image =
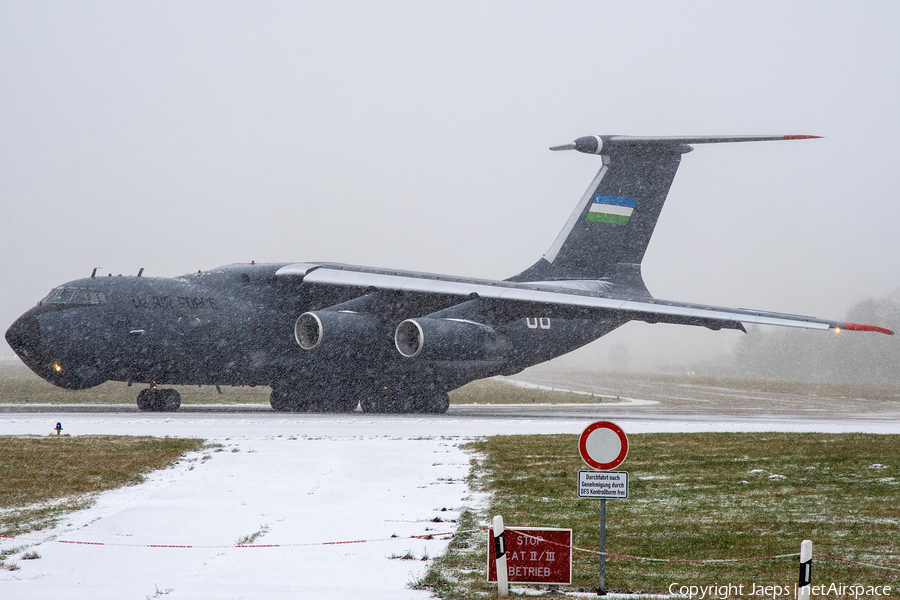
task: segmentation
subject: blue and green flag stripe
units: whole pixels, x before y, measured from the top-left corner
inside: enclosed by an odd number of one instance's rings
[[[594,222],[600,222],[619,225],[627,224],[636,204],[636,200],[632,198],[598,194],[594,197],[585,221]]]

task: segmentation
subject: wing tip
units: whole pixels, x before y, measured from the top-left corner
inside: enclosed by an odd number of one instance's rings
[[[785,135],[782,137],[786,140],[814,139],[822,139],[823,136],[811,135],[804,135]]]
[[[851,331],[865,331],[882,333],[888,335],[894,335],[893,331],[888,329],[876,326],[854,323],[841,323],[838,329],[845,329]]]

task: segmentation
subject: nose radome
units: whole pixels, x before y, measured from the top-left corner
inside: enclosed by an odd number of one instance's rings
[[[40,335],[40,328],[37,320],[33,315],[27,314],[22,316],[14,322],[6,332],[5,337],[9,345],[16,353],[21,358],[27,363],[30,359],[38,357],[39,353]]]

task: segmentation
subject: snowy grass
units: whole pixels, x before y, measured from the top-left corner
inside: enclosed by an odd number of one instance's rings
[[[98,492],[143,482],[145,473],[170,465],[185,453],[202,448],[203,440],[188,438],[165,438],[121,436],[0,436],[0,535],[12,536],[53,526],[65,513],[88,507]]]
[[[607,552],[663,559],[736,559],[797,553],[802,539],[813,539],[815,552],[900,570],[900,523],[896,508],[900,485],[900,435],[789,433],[668,433],[630,435],[630,453],[621,470],[629,471],[629,499],[607,501]],[[599,537],[599,502],[576,497],[577,472],[585,468],[576,451],[577,435],[548,435],[544,436],[495,436],[469,445],[480,458],[474,467],[475,484],[491,494],[490,506],[481,514],[463,512],[457,533],[447,550],[412,587],[431,590],[441,598],[466,598],[492,595],[494,587],[486,584],[484,570],[487,535],[478,528],[500,513],[508,525],[572,527],[576,546],[596,551]],[[797,557],[733,563],[652,562],[620,558],[608,558],[605,579],[610,590],[631,593],[665,593],[672,582],[698,586],[717,583],[752,584],[792,584],[797,578]],[[895,584],[898,573],[815,557],[814,574],[817,583],[857,582],[869,585]],[[575,551],[572,590],[591,592],[597,585],[598,555]]]
[[[424,576],[408,583],[412,589],[431,591],[436,596],[446,599],[462,599],[482,595],[491,589],[484,584],[485,575],[483,569],[485,544],[487,537],[479,528],[479,516],[471,510],[466,509],[461,512],[458,522],[458,528],[444,553],[433,560]]]
[[[242,546],[251,545],[271,530],[269,524],[262,524],[258,530],[250,534],[240,537],[236,542],[235,546]]]

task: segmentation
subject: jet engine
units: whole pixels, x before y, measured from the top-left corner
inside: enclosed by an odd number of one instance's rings
[[[304,350],[312,350],[320,347],[329,351],[342,351],[352,350],[362,352],[369,352],[379,347],[387,350],[390,346],[390,324],[377,316],[349,311],[334,311],[324,310],[304,313],[296,319],[294,332],[296,341]]]
[[[436,360],[487,360],[503,358],[511,345],[505,335],[486,325],[463,319],[435,318],[406,319],[397,326],[394,339],[397,350],[407,358],[417,357]]]

